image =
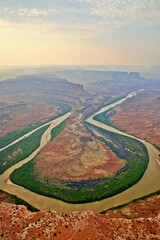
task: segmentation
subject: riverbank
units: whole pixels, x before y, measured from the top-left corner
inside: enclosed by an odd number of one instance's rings
[[[147,150],[143,144],[134,139],[129,138],[118,134],[108,132],[100,129],[95,129],[103,134],[103,138],[98,138],[111,148],[114,154],[121,159],[124,159],[125,163],[124,167],[119,170],[111,176],[104,176],[100,178],[83,180],[77,180],[75,181],[71,180],[55,179],[50,185],[46,178],[46,182],[38,181],[35,175],[34,160],[29,162],[13,172],[10,177],[11,181],[16,184],[23,186],[23,187],[39,194],[54,198],[59,199],[66,202],[73,203],[84,203],[98,201],[103,199],[109,197],[113,196],[121,192],[130,187],[139,181],[143,175],[148,165],[149,159]],[[89,130],[92,129],[93,126],[90,126]]]
[[[62,201],[46,197],[29,191],[19,186],[13,186],[5,184],[4,180],[9,177],[10,173],[16,168],[21,166],[15,166],[4,173],[0,178],[0,183],[3,183],[3,187],[7,189],[7,191],[14,192],[16,191],[18,196],[24,199],[32,205],[39,209],[52,209],[58,212],[63,211],[73,211],[77,210],[79,211],[86,210],[90,209],[96,212],[101,212],[104,210],[120,205],[124,204],[131,201],[135,199],[156,191],[160,189],[160,173],[156,166],[156,157],[159,152],[150,144],[142,140],[136,139],[143,143],[147,147],[149,155],[149,164],[145,173],[139,182],[130,188],[121,193],[109,198],[95,202],[91,203],[79,204],[71,204],[63,202]],[[104,124],[94,121],[92,116],[86,121],[91,121],[95,125],[108,131],[111,131],[117,133],[118,130]],[[112,108],[119,103],[120,104],[122,100],[106,107],[109,109],[109,107]],[[120,131],[118,133],[125,136],[126,134]],[[102,112],[107,109],[102,108],[100,111]],[[127,134],[128,137],[133,137]]]

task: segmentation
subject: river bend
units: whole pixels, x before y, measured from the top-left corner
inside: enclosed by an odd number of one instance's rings
[[[68,203],[52,198],[47,197],[30,191],[18,185],[13,184],[9,181],[9,177],[12,172],[35,157],[42,147],[44,147],[51,138],[51,130],[62,122],[69,117],[70,113],[65,114],[65,115],[54,120],[47,124],[50,124],[48,128],[44,133],[41,139],[40,146],[28,157],[10,168],[1,175],[0,176],[0,188],[4,191],[16,195],[20,198],[24,200],[35,207],[41,210],[46,209],[50,210],[54,210],[58,212],[73,211],[78,211],[91,210],[97,213],[101,212],[108,209],[115,207],[119,205],[125,204],[133,200],[154,192],[160,189],[160,165],[158,160],[158,156],[159,152],[153,145],[145,141],[120,131],[108,125],[99,122],[93,119],[94,116],[98,114],[108,110],[122,103],[127,99],[136,95],[136,91],[132,93],[128,94],[128,96],[114,103],[102,108],[95,114],[90,117],[86,120],[89,123],[93,124],[106,130],[139,140],[141,142],[145,145],[148,151],[149,157],[149,163],[147,168],[143,176],[140,181],[128,189],[118,194],[108,198],[102,200],[89,203],[78,204],[74,204]],[[13,143],[9,144],[12,145]]]

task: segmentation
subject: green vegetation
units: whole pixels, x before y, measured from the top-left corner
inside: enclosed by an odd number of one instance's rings
[[[71,105],[63,103],[53,103],[51,104],[57,105],[60,109],[60,110],[59,114],[52,117],[47,120],[42,122],[38,122],[27,126],[24,128],[17,130],[5,135],[6,136],[0,137],[0,148],[2,148],[6,146],[12,142],[33,130],[43,125],[44,124],[49,122],[67,113],[72,109]]]
[[[58,106],[60,109],[62,115],[63,115],[71,111],[72,110],[72,106],[69,104],[68,104],[61,102],[54,102],[53,104]]]
[[[160,147],[154,144],[153,144],[158,151],[160,151]],[[158,154],[158,155],[160,159],[160,154]]]
[[[87,127],[91,134],[94,134],[91,128],[94,128],[105,137],[99,137],[100,140],[104,142],[121,158],[125,159],[126,163],[125,167],[120,170],[113,176],[109,178],[106,177],[97,179],[92,179],[80,181],[69,181],[57,179],[52,179],[52,181],[45,176],[42,182],[38,180],[35,175],[34,159],[20,168],[14,171],[11,175],[11,181],[37,193],[62,200],[67,202],[74,203],[92,202],[98,200],[109,197],[121,192],[130,187],[140,180],[144,173],[147,167],[149,159],[147,150],[145,146],[140,142],[134,139],[110,132],[107,131],[100,128],[94,127],[90,124],[87,124]]]
[[[113,127],[116,127],[112,125],[110,121],[110,117],[114,115],[116,112],[114,109],[110,109],[106,111],[101,113],[94,116],[93,119],[102,123],[106,124]]]
[[[15,170],[10,177],[12,182],[22,186],[32,191],[46,196],[55,198],[60,199],[67,202],[74,203],[80,203],[91,202],[103,199],[117,194],[127,189],[139,181],[142,177],[148,165],[149,159],[148,153],[146,147],[142,143],[135,139],[111,132],[105,130],[101,128],[95,126],[91,124],[86,123],[86,127],[89,132],[93,135],[98,138],[102,141],[119,157],[125,160],[126,163],[124,167],[118,171],[113,176],[79,181],[75,181],[58,179],[50,179],[46,176],[42,176],[41,179],[37,179],[38,171],[36,168],[33,160],[25,164],[20,168]],[[51,140],[55,137],[64,129],[65,125],[65,121],[51,131]],[[107,121],[103,114],[99,115],[101,116],[95,115],[99,117],[98,121]],[[100,133],[101,136],[97,136],[93,130],[93,129]],[[114,113],[113,109],[111,113]],[[108,111],[107,114],[111,114]],[[38,175],[42,175],[41,173]]]
[[[15,164],[29,156],[32,152],[38,148],[40,144],[41,137],[44,132],[48,127],[50,125],[47,125],[38,130],[26,138],[7,148],[0,152],[0,174],[4,173],[7,169]],[[5,146],[13,141],[34,129],[59,117],[71,110],[71,106],[67,104],[59,103],[56,104],[60,107],[61,111],[58,115],[51,118],[44,122],[39,122],[34,125],[28,126],[26,128],[18,130],[4,136],[4,137],[0,138],[0,145],[1,147]],[[54,128],[51,132],[51,140],[56,136],[64,129],[65,125],[65,121],[58,126]]]
[[[107,102],[96,109],[97,110],[92,111],[92,113],[91,112],[89,116],[88,113],[85,117],[84,121],[82,122],[85,123],[85,120],[92,114],[92,115],[99,111],[101,109],[111,104],[115,103],[115,102],[120,100],[126,97],[127,97],[127,95],[131,92],[129,92],[127,93],[126,94],[116,98],[110,98],[112,99],[105,101]]]
[[[63,121],[62,123],[57,126],[53,129],[52,128],[51,135],[51,141],[58,135],[59,135],[61,131],[65,128],[66,124],[66,121]]]
[[[23,140],[7,148],[0,152],[0,175],[10,167],[19,162],[27,157],[35,150],[39,147],[42,134],[43,134],[48,127],[48,125],[47,125],[38,130],[28,137],[23,139]]]
[[[42,125],[42,123],[40,124],[37,123],[36,125],[30,125],[24,128],[17,130],[5,135],[6,136],[0,137],[0,148],[2,148],[6,146],[15,140],[21,137],[25,134],[33,130],[41,125]]]
[[[5,194],[9,199],[9,203],[15,204],[18,205],[23,205],[27,207],[27,209],[33,212],[35,212],[39,211],[39,210],[28,203],[22,199],[21,199],[14,195],[10,194],[7,193],[1,190],[0,189],[0,194]]]
[[[105,111],[101,113],[94,116],[93,119],[100,122],[108,125],[115,128],[121,130],[115,126],[110,122],[110,118],[115,114],[116,114],[116,110],[113,109],[115,108],[111,108],[111,109]],[[122,100],[122,99],[127,97],[130,92],[128,92],[128,93],[124,95],[110,100],[107,104],[108,105],[102,106],[105,107],[118,101]],[[102,108],[101,106],[100,110]],[[123,132],[122,129],[121,131]]]
[[[160,151],[160,147],[155,144],[153,144],[156,149]]]
[[[130,92],[127,92],[127,93],[123,95],[112,99],[108,102],[106,106],[114,103],[123,99],[124,98],[126,98]]]
[[[110,109],[105,111],[101,113],[94,116],[93,119],[100,122],[108,125],[115,128],[121,130],[115,126],[110,122],[110,118],[115,114],[116,114],[116,110],[115,112],[114,108],[112,108]],[[108,105],[102,106],[105,107],[118,101],[119,101],[128,96],[129,92],[128,93],[124,95],[110,100],[107,104]],[[102,107],[99,109],[100,110]]]
[[[107,211],[111,210],[115,210],[120,209],[126,206],[131,203],[138,203],[138,201],[143,200],[145,200],[154,196],[159,196],[160,194],[160,190],[157,191],[152,193],[139,198],[135,199],[132,201],[128,203],[119,205],[115,207],[111,208],[107,210],[105,210],[99,213],[102,214],[106,214],[107,212]]]

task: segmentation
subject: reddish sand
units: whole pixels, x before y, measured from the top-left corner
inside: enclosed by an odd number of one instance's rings
[[[46,147],[43,148],[37,156],[35,160],[36,164],[36,168],[39,172],[52,178],[56,178],[78,180],[101,177],[105,176],[109,176],[113,174],[120,169],[125,166],[125,161],[119,158],[102,142],[96,139],[88,133],[84,126],[73,116],[68,122],[66,127],[52,142],[48,143]],[[40,173],[38,177],[40,177]]]
[[[40,121],[44,121],[53,116],[56,114],[56,107],[52,105],[42,104],[35,104],[31,103],[26,109],[20,109],[15,111],[15,110],[10,112],[9,115],[11,119],[7,122],[0,122],[0,130],[1,128],[0,136],[2,136],[6,134],[24,127],[30,124],[32,124]]]
[[[154,91],[154,92],[142,92],[137,96],[133,98],[129,99],[120,105],[115,108],[116,112],[116,114],[111,117],[111,121],[114,125],[132,135],[132,134],[137,136],[138,138],[145,139],[153,144],[155,144],[160,147],[160,101],[159,92]]]
[[[143,200],[138,200],[134,202],[132,202],[119,209],[114,210],[110,210],[106,212],[107,217],[112,218],[116,218],[114,217],[121,218],[126,218],[130,219],[139,218],[146,218],[150,217],[153,218],[159,215],[160,215],[160,195],[154,195],[156,196],[149,197]]]
[[[10,202],[11,200],[11,196],[9,194],[5,193],[4,193],[0,191],[0,203],[3,202]]]

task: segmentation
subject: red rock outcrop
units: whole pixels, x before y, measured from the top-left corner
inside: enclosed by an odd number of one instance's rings
[[[36,213],[32,213],[27,210],[25,206],[18,206],[5,203],[0,204],[0,239],[5,240],[32,240],[30,239],[42,240],[46,239],[71,240],[112,240],[130,240],[134,239],[137,240],[160,239],[160,215],[153,218],[137,218],[133,219],[117,218],[110,218],[105,214],[101,215],[95,214],[91,211],[81,212],[74,212],[57,214],[56,212],[52,211],[41,211]]]

